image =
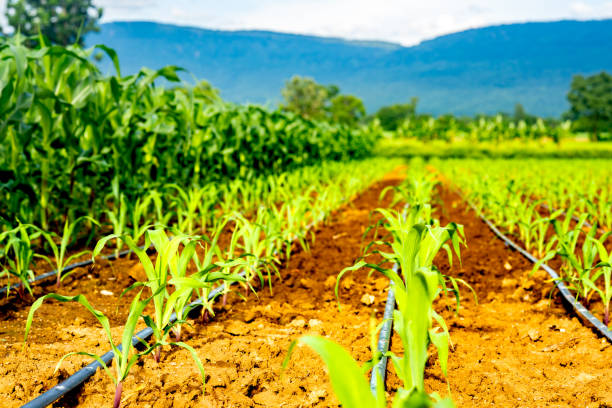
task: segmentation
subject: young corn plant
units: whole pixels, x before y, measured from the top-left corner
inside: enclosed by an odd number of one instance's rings
[[[75,231],[78,224],[84,221],[88,221],[95,225],[99,226],[99,222],[88,216],[82,216],[70,223],[67,219],[65,222],[62,236],[58,237],[56,233],[48,233],[41,231],[42,236],[44,237],[53,254],[54,262],[47,256],[40,254],[34,255],[45,260],[52,268],[55,267],[56,271],[56,287],[59,288],[62,281],[72,272],[63,273],[65,269],[73,260],[92,252],[88,250],[84,250],[66,257],[67,250],[75,234]],[[54,238],[60,238],[60,245],[58,246]]]
[[[174,195],[170,195],[173,207],[177,216],[177,231],[186,234],[194,234],[198,228],[197,221],[198,223],[200,215],[199,212],[205,193],[205,189],[193,187],[186,190],[175,184],[170,184],[165,187],[177,193]]]
[[[577,249],[578,239],[583,232],[582,228],[584,224],[586,214],[580,217],[580,221],[572,228],[565,229],[569,224],[566,220],[562,223],[557,220],[552,221],[555,232],[553,239],[557,243],[555,248],[550,251],[538,262],[534,266],[533,271],[537,270],[543,263],[557,256],[561,258],[563,262],[562,269],[564,273],[563,278],[576,293],[578,299],[583,298],[587,303],[590,299],[590,293],[594,286],[593,269],[598,250],[594,240],[597,229],[596,224],[588,231],[585,238],[581,250],[580,254]]]
[[[143,237],[145,233],[153,222],[152,215],[149,210],[153,199],[151,195],[148,195],[143,198],[139,197],[136,199],[131,212],[131,224],[130,235],[134,242],[138,243]]]
[[[436,347],[442,371],[446,376],[449,342],[449,333],[443,318],[433,310],[433,303],[443,290],[440,286],[442,275],[433,264],[433,259],[441,249],[445,249],[451,262],[453,251],[460,258],[460,246],[464,241],[463,226],[452,223],[443,228],[436,222],[430,225],[422,223],[419,206],[410,208],[406,217],[394,210],[380,209],[376,210],[384,217],[385,227],[392,237],[392,242],[375,241],[371,244],[388,245],[393,252],[386,252],[375,250],[370,253],[379,253],[387,262],[398,263],[401,271],[397,273],[380,265],[369,264],[362,260],[340,272],[336,286],[336,296],[341,278],[347,272],[367,267],[378,271],[393,281],[398,309],[394,313],[394,328],[401,340],[404,351],[404,356],[390,355],[397,373],[404,385],[398,401],[402,404],[413,396],[424,392],[424,369],[428,357],[427,348],[431,342]],[[439,325],[435,328],[434,321]]]
[[[101,312],[93,308],[86,298],[82,295],[70,297],[53,293],[45,295],[34,302],[31,307],[27,318],[24,339],[25,346],[35,312],[40,308],[45,300],[51,299],[63,302],[77,302],[87,309],[98,321],[103,328],[108,342],[112,350],[115,370],[114,374],[99,356],[88,352],[72,352],[63,356],[56,365],[55,371],[57,371],[64,360],[73,355],[85,355],[93,358],[98,361],[115,386],[115,393],[113,401],[113,408],[120,408],[123,389],[123,384],[133,366],[140,356],[148,354],[153,350],[143,339],[141,343],[145,345],[145,350],[139,353],[135,350],[132,339],[135,333],[137,324],[151,298],[140,300],[141,291],[133,299],[124,328],[120,344],[116,344],[113,338],[108,318]],[[204,384],[204,372],[200,364],[200,370]]]
[[[146,230],[145,237],[145,249],[152,244],[158,254],[154,265],[147,254],[146,250],[142,249],[127,235],[120,236],[110,235],[101,239],[97,244],[92,254],[92,258],[98,255],[108,241],[115,239],[120,239],[137,255],[144,269],[148,282],[138,282],[126,289],[124,293],[136,287],[144,286],[150,289],[154,308],[154,315],[152,319],[148,316],[143,317],[146,323],[153,331],[154,343],[153,347],[155,351],[154,356],[156,362],[160,362],[162,346],[173,345],[188,349],[199,368],[202,364],[194,349],[182,342],[171,343],[167,341],[170,332],[175,326],[185,323],[179,319],[172,323],[171,317],[177,303],[184,301],[184,297],[189,297],[193,288],[183,288],[179,282],[175,282],[175,292],[171,295],[168,290],[169,281],[173,273],[178,277],[185,276],[185,271],[195,252],[196,238],[188,235],[176,235],[170,240],[163,229]]]
[[[605,246],[606,241],[612,234],[612,232],[607,232],[598,239],[593,238],[589,238],[597,248],[599,258],[599,262],[596,266],[597,270],[592,277],[592,281],[587,282],[599,296],[604,306],[604,311],[603,322],[606,326],[610,326],[610,305],[612,298],[612,251],[608,252]],[[603,289],[596,285],[596,283],[599,279],[603,279]]]
[[[209,316],[214,316],[213,303],[214,299],[208,299],[214,284],[222,284],[224,288],[224,296],[230,289],[231,283],[238,282],[249,287],[247,278],[241,275],[237,270],[245,265],[244,257],[239,257],[235,259],[224,258],[218,246],[218,240],[226,225],[228,219],[224,219],[216,228],[211,240],[204,236],[198,243],[203,255],[201,259],[195,253],[192,259],[196,269],[195,273],[187,276],[183,268],[178,268],[169,282],[177,288],[175,292],[181,290],[191,290],[197,293],[202,309],[202,316],[205,321]],[[180,322],[187,309],[185,305],[179,311],[179,306],[184,305],[187,299],[186,297],[175,305],[175,312]],[[180,325],[175,332],[180,337]]]
[[[115,201],[112,209],[104,211],[113,229],[113,237],[115,240],[115,255],[118,255],[124,244],[124,240],[121,238],[128,232],[127,221],[127,205],[125,197],[123,193],[121,193],[118,200]]]
[[[251,281],[255,277],[259,278],[260,287],[263,287],[266,279],[263,274],[267,275],[267,279],[270,292],[272,292],[272,273],[280,278],[280,274],[277,265],[280,261],[274,251],[274,245],[268,245],[275,237],[266,235],[266,230],[264,224],[269,213],[266,208],[260,207],[258,210],[256,220],[252,223],[240,214],[235,214],[236,223],[237,227],[236,232],[239,238],[239,244],[243,252],[249,255],[244,257],[245,265],[245,272],[247,281]]]
[[[34,253],[32,246],[32,240],[37,239],[40,235],[40,229],[29,224],[20,224],[15,228],[4,232],[0,234],[0,243],[4,244],[3,255],[6,263],[3,267],[3,274],[7,276],[7,297],[10,289],[10,277],[12,276],[18,279],[19,283],[16,288],[18,296],[24,300],[26,296],[26,290],[31,296],[32,290],[29,281],[34,278],[34,273],[31,267],[33,263]]]
[[[378,352],[376,335],[379,328],[375,327],[374,319],[371,319],[370,342],[370,347],[373,352],[373,358],[360,367],[346,350],[334,342],[319,336],[304,336],[291,344],[283,365],[283,371],[287,366],[297,344],[306,345],[316,352],[326,365],[334,392],[342,407],[351,408],[383,408],[388,406],[383,382],[377,369],[374,374],[376,378],[376,390],[374,394],[365,378],[365,373],[377,365],[382,355]],[[391,405],[394,408],[450,408],[455,407],[451,399],[440,399],[435,396],[436,401],[432,400],[425,392],[414,392],[406,397],[405,390],[400,389],[396,394]]]

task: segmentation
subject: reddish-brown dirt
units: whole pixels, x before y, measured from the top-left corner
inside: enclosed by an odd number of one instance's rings
[[[150,357],[139,361],[125,382],[123,401],[125,407],[242,407],[263,406],[278,407],[338,406],[319,357],[306,348],[298,347],[285,373],[281,377],[281,365],[291,341],[306,333],[320,334],[340,343],[361,363],[369,359],[369,317],[373,310],[380,320],[386,297],[387,281],[376,274],[368,280],[366,271],[354,273],[343,280],[341,294],[342,309],[338,310],[333,288],[337,273],[361,254],[363,230],[372,222],[370,211],[380,205],[378,199],[381,189],[400,180],[390,178],[374,186],[356,199],[352,205],[336,213],[329,224],[318,228],[310,252],[299,251],[293,255],[283,274],[283,281],[275,283],[273,295],[266,289],[244,301],[235,295],[210,323],[192,322],[185,339],[197,352],[204,364],[207,379],[206,393],[202,394],[199,373],[188,352],[180,349],[164,349],[163,360],[158,366]],[[472,212],[467,212],[459,197],[447,191],[442,191],[443,209],[440,214],[443,224],[451,220],[464,224],[469,247],[462,249],[462,266],[456,263],[450,272],[444,255],[436,260],[443,272],[465,279],[477,292],[479,300],[477,305],[464,288],[459,316],[445,307],[453,304],[453,299],[441,299],[437,305],[450,327],[454,348],[449,357],[448,380],[452,396],[458,406],[541,407],[545,406],[596,407],[612,406],[611,358],[612,348],[567,313],[554,295],[550,304],[546,298],[551,286],[540,273],[532,278],[526,277],[531,265],[518,254],[507,249]],[[56,375],[52,370],[63,353],[78,350],[101,353],[108,349],[98,324],[79,305],[50,303],[39,309],[26,351],[21,353],[23,326],[27,308],[12,301],[0,303],[0,406],[19,406],[79,368],[88,358],[74,357],[67,360]],[[85,292],[95,306],[110,315],[114,334],[120,335],[126,312],[116,297],[131,281],[126,272],[136,261],[122,260],[113,263],[113,270],[103,265],[84,272],[78,292]],[[88,382],[55,405],[65,407],[88,407],[111,406],[114,385],[103,373],[99,372]],[[445,396],[449,392],[432,349],[426,376],[426,388]],[[391,392],[400,385],[391,367],[387,385]],[[375,296],[371,306],[361,303],[363,294]],[[113,292],[113,296],[100,295],[101,288]],[[393,349],[399,353],[399,341],[394,337]],[[65,292],[78,293],[69,283]]]

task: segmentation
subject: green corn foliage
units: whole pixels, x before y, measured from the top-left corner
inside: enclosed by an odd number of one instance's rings
[[[610,304],[612,300],[612,251],[608,251],[605,246],[607,238],[612,235],[612,231],[604,234],[598,239],[591,237],[589,238],[598,250],[599,262],[596,266],[597,270],[592,277],[587,283],[599,296],[604,306],[604,311],[603,322],[606,326],[610,326]],[[599,279],[603,280],[603,287],[600,287],[595,284]]]
[[[367,157],[380,133],[372,128],[352,128],[342,125],[306,120],[298,116],[257,106],[239,106],[212,100],[190,85],[180,83],[180,67],[168,66],[155,71],[145,68],[133,75],[122,76],[116,53],[103,45],[85,51],[76,46],[62,47],[46,44],[43,39],[35,49],[28,48],[21,36],[0,38],[0,139],[0,166],[3,176],[0,199],[8,204],[0,210],[0,216],[14,225],[16,219],[37,225],[49,232],[69,208],[77,216],[86,215],[98,219],[107,208],[105,198],[119,188],[129,202],[153,189],[162,190],[166,184],[175,183],[184,191],[198,192],[200,187],[212,182],[223,182],[237,178],[258,180],[254,184],[266,184],[257,177],[330,161]],[[90,59],[95,50],[100,50],[114,63],[116,74],[107,76],[101,73]],[[254,205],[254,196],[242,195],[243,205]],[[157,87],[160,79],[177,86]],[[186,208],[183,216],[188,217],[192,209]],[[117,199],[114,208],[122,206]],[[187,229],[194,226],[188,220]]]

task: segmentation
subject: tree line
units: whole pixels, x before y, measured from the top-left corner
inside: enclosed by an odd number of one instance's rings
[[[346,124],[352,126],[378,120],[383,129],[390,131],[396,131],[402,127],[406,128],[406,123],[431,123],[432,115],[417,113],[418,98],[411,98],[408,102],[381,107],[375,114],[367,115],[363,101],[354,95],[340,93],[339,87],[335,85],[323,85],[308,77],[295,76],[287,81],[281,92],[284,100],[280,108],[295,113],[307,119],[324,120]],[[443,115],[435,119],[438,123],[465,127],[469,122],[501,117],[503,121],[515,123],[516,126],[533,126],[540,122],[555,127],[567,120],[571,121],[571,131],[588,132],[592,140],[601,140],[612,139],[612,75],[606,72],[601,72],[590,76],[574,75],[567,96],[569,108],[560,118],[541,119],[526,112],[522,105],[517,104],[513,115],[504,113],[491,116],[477,115],[472,118],[457,118],[450,115]],[[27,37],[34,37],[41,34],[51,43],[62,45],[78,44],[83,45],[85,36],[88,32],[99,31],[98,22],[103,13],[102,8],[96,7],[91,0],[7,0],[5,14],[9,27],[0,29],[5,36],[17,32]]]

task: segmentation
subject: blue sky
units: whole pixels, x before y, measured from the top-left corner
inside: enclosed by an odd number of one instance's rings
[[[359,39],[385,40],[410,45],[432,37],[469,28],[501,23],[566,19],[589,19],[612,18],[612,0],[498,0],[341,0],[177,0],[94,0],[95,4],[105,8],[104,21],[145,20],[220,29],[258,29]],[[3,11],[6,0],[0,0],[0,7]]]

